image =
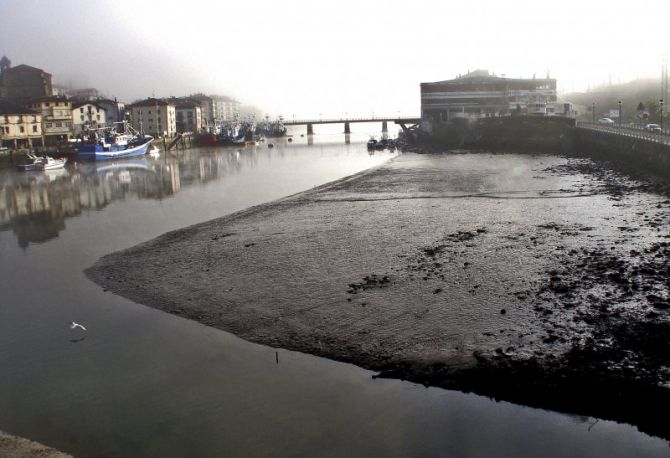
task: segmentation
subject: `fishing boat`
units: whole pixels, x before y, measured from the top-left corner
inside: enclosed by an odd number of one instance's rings
[[[55,159],[51,157],[47,156],[43,157],[37,157],[31,154],[28,157],[32,162],[25,164],[21,164],[17,165],[17,168],[22,171],[47,171],[56,170],[64,168],[65,164],[68,160],[65,158]]]
[[[240,127],[238,128],[232,128],[226,131],[219,136],[217,140],[217,144],[225,146],[228,145],[240,145],[245,143],[246,137],[246,127]]]
[[[272,138],[281,137],[285,136],[287,132],[287,128],[283,125],[283,118],[281,117],[274,121],[270,121],[269,117],[266,116],[265,120],[259,123],[256,127],[256,135],[262,136],[268,138]]]
[[[123,131],[120,133],[113,127],[92,130],[88,132],[86,137],[77,150],[78,156],[84,160],[100,160],[115,159],[139,156],[146,154],[154,137],[141,135],[125,122],[120,122],[123,126]]]

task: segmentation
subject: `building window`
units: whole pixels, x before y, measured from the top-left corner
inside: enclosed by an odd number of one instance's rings
[[[58,127],[62,127],[62,123],[60,122],[56,122],[55,125],[55,127],[60,128]]]
[[[37,126],[35,125],[33,125],[32,128],[33,133],[37,133]]]
[[[8,128],[10,127],[5,127],[5,133],[8,134],[9,134],[10,129]]]
[[[84,113],[84,109],[82,106],[80,109],[80,113]]]
[[[52,128],[53,124],[54,123],[48,122],[44,124],[46,125],[45,126],[47,129]]]
[[[20,126],[20,132],[23,133],[25,132],[25,130],[24,126]]]
[[[84,121],[84,116],[82,115],[80,115],[80,120],[83,121]]]
[[[96,115],[97,120],[100,121],[100,115]]]

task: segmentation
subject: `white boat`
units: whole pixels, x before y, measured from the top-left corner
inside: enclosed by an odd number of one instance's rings
[[[24,171],[47,171],[61,169],[63,169],[68,159],[64,158],[55,159],[49,156],[41,157],[36,157],[32,155],[27,156],[33,161],[27,164],[21,164],[17,165],[17,169]]]

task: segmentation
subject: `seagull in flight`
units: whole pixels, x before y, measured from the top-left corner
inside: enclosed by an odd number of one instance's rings
[[[73,329],[79,328],[84,331],[86,331],[86,328],[82,325],[73,321],[70,324],[70,329],[75,330]]]

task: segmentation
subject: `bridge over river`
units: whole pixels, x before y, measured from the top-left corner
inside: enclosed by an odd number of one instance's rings
[[[382,122],[382,132],[388,132],[388,122],[392,122],[400,126],[406,131],[409,125],[417,125],[422,119],[418,116],[411,117],[403,116],[371,116],[373,117],[350,118],[350,117],[342,118],[296,119],[283,121],[284,126],[301,125],[307,125],[307,134],[310,135],[314,133],[313,128],[314,124],[344,124],[344,133],[351,133],[350,126],[351,123],[359,123]]]

